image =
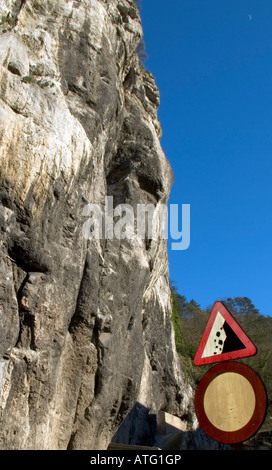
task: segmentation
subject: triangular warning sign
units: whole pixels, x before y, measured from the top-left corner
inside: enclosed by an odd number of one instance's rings
[[[195,365],[201,365],[252,356],[256,354],[257,350],[255,346],[247,336],[227,309],[222,302],[217,301],[214,305],[203,335],[196,353],[194,360]]]

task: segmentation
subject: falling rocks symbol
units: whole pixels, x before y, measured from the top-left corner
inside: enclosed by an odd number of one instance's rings
[[[238,337],[230,327],[226,321],[225,321],[222,328],[226,336],[226,338],[224,342],[223,341],[223,346],[222,353],[230,352],[236,350],[245,349],[245,345],[242,343]],[[220,331],[219,334],[220,336]]]
[[[217,301],[214,305],[206,327],[197,351],[194,360],[195,365],[201,365],[252,356],[256,354],[257,350],[255,346],[242,329],[227,309],[222,302]]]

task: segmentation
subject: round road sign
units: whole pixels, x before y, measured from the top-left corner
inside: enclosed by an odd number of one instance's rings
[[[267,397],[265,388],[257,373],[247,365],[237,362],[226,362],[218,364],[210,369],[201,380],[197,388],[195,396],[195,409],[198,420],[201,427],[210,437],[222,443],[230,443],[228,444],[240,443],[248,439],[255,434],[262,424],[265,417],[267,406]]]

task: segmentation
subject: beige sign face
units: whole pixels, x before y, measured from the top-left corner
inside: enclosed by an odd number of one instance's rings
[[[218,364],[211,368],[202,378],[198,385],[195,395],[195,409],[197,418],[202,429],[211,437],[219,442],[232,444],[244,442],[257,432],[264,420],[267,408],[267,396],[264,384],[256,372],[247,365],[237,362],[226,361]]]
[[[256,401],[254,389],[248,380],[242,375],[232,372],[226,372],[219,375],[208,385],[204,397],[204,409],[208,419],[217,429],[228,432],[236,431],[244,427],[251,419],[255,409]]]

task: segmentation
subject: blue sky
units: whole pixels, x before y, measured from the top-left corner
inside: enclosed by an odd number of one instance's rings
[[[267,0],[158,0],[142,0],[141,15],[148,58],[144,66],[151,71],[160,90],[161,102],[158,114],[163,128],[162,147],[173,168],[175,179],[170,198],[170,204],[191,204],[191,244],[187,251],[173,251],[169,248],[170,277],[175,283],[179,292],[189,300],[194,299],[204,308],[223,297],[248,296],[263,315],[272,315],[271,297],[272,265],[272,191],[271,187],[272,167],[272,0]]]

